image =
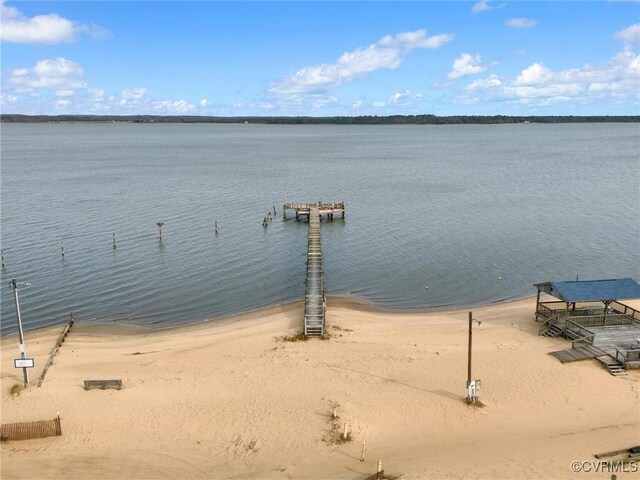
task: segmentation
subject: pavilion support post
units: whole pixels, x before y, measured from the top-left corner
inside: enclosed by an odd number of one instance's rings
[[[540,302],[540,290],[538,287],[536,303],[536,308],[535,312],[536,316],[536,321],[538,321],[538,317]]]
[[[611,301],[604,301],[604,308],[603,321],[603,325],[606,326],[607,315],[607,311]]]
[[[569,317],[569,302],[566,302],[565,313],[564,332],[564,338],[566,338],[566,333],[568,317]]]

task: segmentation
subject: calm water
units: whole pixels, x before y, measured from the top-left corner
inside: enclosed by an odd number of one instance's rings
[[[81,321],[153,324],[159,327],[192,322],[303,298],[307,224],[281,220],[281,206],[284,201],[345,200],[348,209],[346,220],[322,225],[327,293],[364,297],[383,307],[396,309],[480,304],[534,294],[533,282],[579,278],[640,277],[640,128],[639,124],[419,126],[266,126],[262,125],[6,124],[2,126],[1,203],[1,236],[6,265],[1,280],[2,335],[15,332],[14,304],[8,284],[13,277],[32,284],[20,290],[23,321],[27,330],[64,322],[72,310]],[[275,205],[279,214],[265,232],[261,224],[263,215]],[[164,219],[163,242],[158,241],[156,222]],[[117,250],[111,249],[112,232],[117,235]],[[65,245],[65,259],[60,256],[60,241]],[[217,219],[220,231],[216,238],[213,225]]]

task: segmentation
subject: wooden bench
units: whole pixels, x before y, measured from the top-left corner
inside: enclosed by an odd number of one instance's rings
[[[113,380],[84,380],[84,389],[89,390],[93,388],[101,388],[99,389],[114,388],[120,390],[122,387],[122,379],[115,379]]]

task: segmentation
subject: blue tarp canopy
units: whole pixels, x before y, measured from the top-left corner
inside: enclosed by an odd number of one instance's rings
[[[538,290],[553,296],[565,302],[594,301],[599,301],[606,302],[624,299],[635,299],[640,298],[640,284],[631,278],[625,278],[623,279],[591,280],[587,281],[576,281],[548,282],[536,284]]]

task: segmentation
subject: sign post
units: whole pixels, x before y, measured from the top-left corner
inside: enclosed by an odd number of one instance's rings
[[[21,356],[21,360],[26,360],[26,344],[25,346],[23,331],[22,327],[20,310],[17,283],[14,278],[10,283],[10,287],[12,288],[16,310],[17,320],[18,324],[19,342],[19,347]],[[22,366],[23,370],[24,382],[24,386],[28,386],[29,382],[29,378],[28,373],[27,366]],[[16,364],[15,364],[16,368],[21,368]]]

